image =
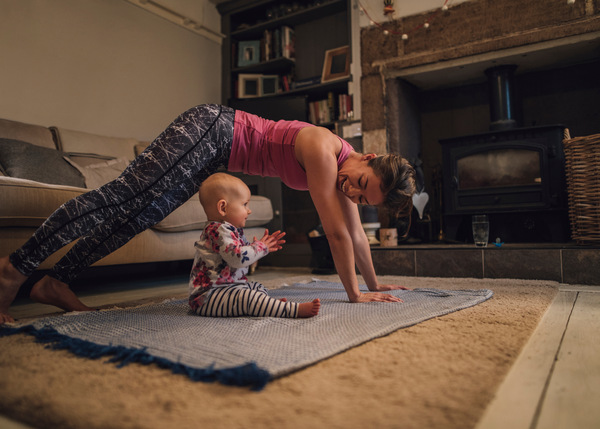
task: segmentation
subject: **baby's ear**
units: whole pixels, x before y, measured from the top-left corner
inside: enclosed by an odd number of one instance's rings
[[[217,209],[219,213],[221,216],[225,216],[226,215],[227,205],[227,201],[224,199],[222,199],[217,202]]]

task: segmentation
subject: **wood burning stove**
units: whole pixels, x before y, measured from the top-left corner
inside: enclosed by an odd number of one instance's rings
[[[441,140],[443,159],[443,202],[446,237],[451,240],[468,242],[472,239],[470,216],[476,214],[488,214],[490,218],[490,238],[492,242],[497,237],[506,242],[563,242],[568,240],[567,196],[562,141],[565,126],[559,125],[517,128],[513,113],[512,76],[515,66],[487,70],[492,107],[490,132],[474,135]]]

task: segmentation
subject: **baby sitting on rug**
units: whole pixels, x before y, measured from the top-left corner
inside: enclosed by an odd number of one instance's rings
[[[189,304],[198,315],[216,317],[252,316],[269,317],[308,318],[318,314],[320,307],[320,300],[316,299],[311,302],[299,304],[270,298],[264,286],[256,282],[249,282],[245,276],[251,264],[271,252],[279,250],[284,242],[281,238],[286,234],[279,231],[269,235],[267,230],[262,238],[249,243],[242,230],[251,211],[249,207],[250,190],[239,178],[223,173],[216,173],[204,181],[200,189],[200,201],[208,218],[208,222],[198,242],[195,243],[196,253],[189,284]]]

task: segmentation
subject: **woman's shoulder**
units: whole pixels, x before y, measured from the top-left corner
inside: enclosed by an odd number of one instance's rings
[[[322,127],[315,126],[311,127],[307,127],[300,130],[296,139],[297,155],[301,155],[305,158],[312,156],[322,156],[325,154],[330,153],[337,157],[342,149],[342,144],[340,140],[336,135],[326,128]]]

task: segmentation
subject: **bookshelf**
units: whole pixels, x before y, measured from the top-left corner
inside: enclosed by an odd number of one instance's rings
[[[350,0],[319,0],[311,1],[265,0],[261,1],[235,0],[218,5],[222,18],[222,31],[226,36],[222,50],[223,70],[222,97],[223,103],[231,105],[230,100],[241,98],[254,98],[296,96],[307,96],[306,116],[298,120],[310,121],[310,104],[333,97],[334,101],[329,121],[315,121],[316,124],[326,126],[334,131],[336,122],[351,120],[352,116],[345,115],[340,120],[338,101],[341,95],[348,96],[348,84],[352,79],[350,74],[339,79],[325,82],[320,81],[327,51],[345,46],[349,46],[348,59],[351,54],[350,17]],[[251,80],[247,85],[253,89],[246,91],[246,80],[258,75],[278,77],[277,91],[261,91],[260,84]],[[285,52],[285,33],[288,29],[293,36],[291,52]],[[249,45],[260,46],[258,52]],[[275,120],[284,118],[270,117]],[[251,101],[245,105],[252,106]],[[245,52],[250,52],[247,58]]]

